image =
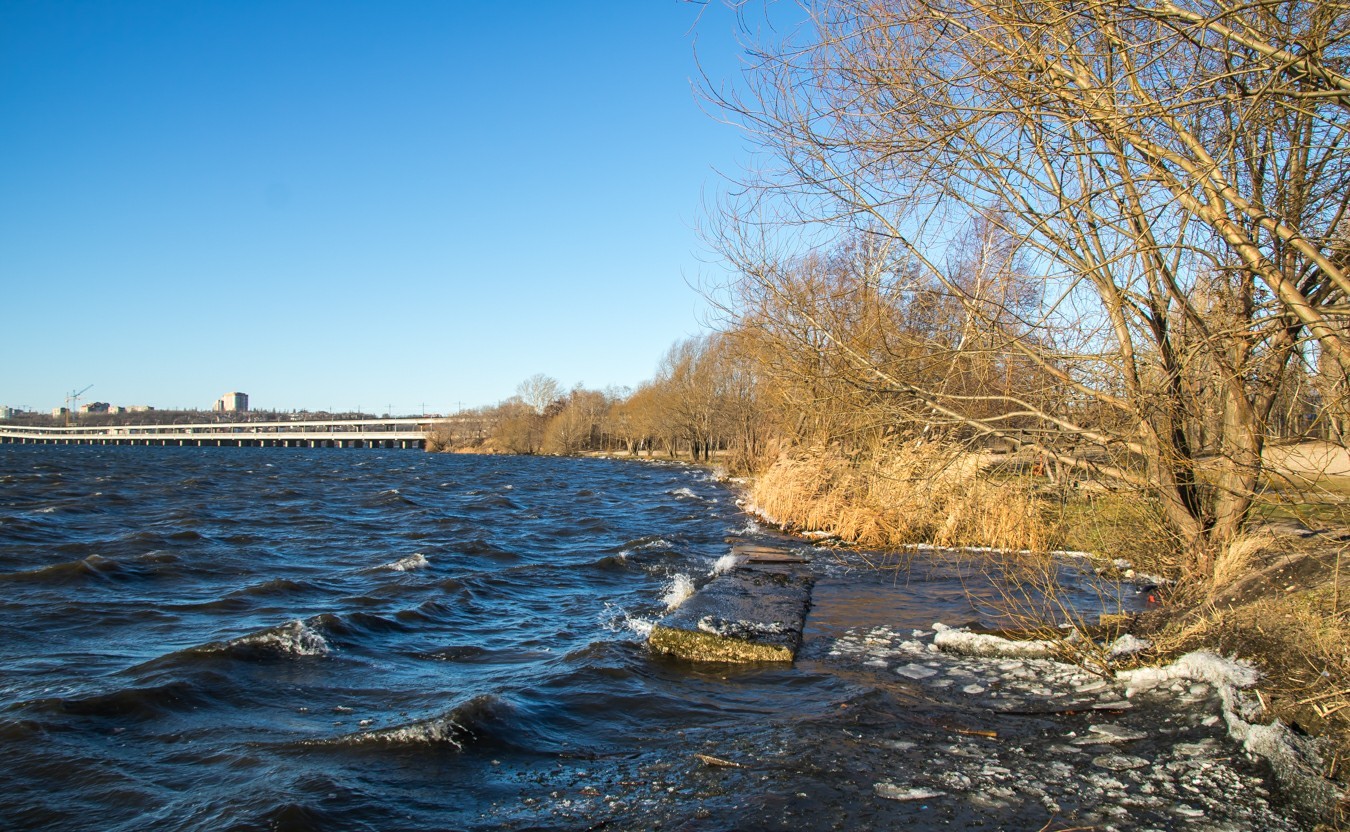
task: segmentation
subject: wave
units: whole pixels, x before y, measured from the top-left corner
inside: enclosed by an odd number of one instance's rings
[[[521,511],[525,507],[520,503],[506,496],[498,494],[488,494],[475,499],[468,504],[468,508],[480,511],[490,511],[503,509],[513,511]]]
[[[229,679],[221,674],[205,673],[190,681],[177,680],[158,685],[131,687],[89,696],[46,699],[30,703],[33,709],[51,714],[101,718],[114,718],[144,721],[159,718],[170,712],[192,710],[209,706],[213,700],[207,691],[226,689],[230,684]]]
[[[317,589],[316,585],[305,581],[298,581],[285,578],[277,578],[234,590],[223,597],[227,599],[248,598],[272,598],[283,597],[296,594],[311,592]]]
[[[607,631],[617,633],[633,633],[645,642],[657,622],[653,619],[630,614],[625,608],[612,602],[606,602],[600,617],[601,626]]]
[[[500,547],[481,537],[475,537],[454,547],[461,553],[473,556],[485,556],[501,562],[518,561],[521,556],[517,553]]]
[[[475,645],[451,645],[445,647],[419,653],[421,657],[437,660],[459,662],[474,662],[479,661],[491,655],[491,651],[483,647]]]
[[[592,517],[585,517],[566,525],[559,525],[551,530],[550,534],[556,537],[572,537],[585,535],[600,536],[611,530],[610,524],[602,518]]]
[[[445,647],[411,654],[423,659],[471,664],[518,665],[553,657],[555,654],[547,650],[536,650],[519,647],[489,648],[473,645],[452,645]]]
[[[403,495],[398,488],[394,488],[378,492],[374,497],[367,501],[367,504],[374,507],[384,507],[400,505],[413,506],[419,506],[417,502]]]
[[[493,723],[501,722],[511,712],[509,707],[501,698],[484,694],[476,697],[442,714],[388,727],[351,733],[330,739],[309,741],[302,744],[310,746],[351,748],[366,746],[393,747],[448,747],[459,750],[496,735],[490,728]]]
[[[322,633],[305,621],[297,619],[293,621],[225,642],[221,649],[233,652],[242,651],[262,651],[279,653],[290,656],[318,656],[327,655],[330,651],[330,646]]]
[[[175,572],[179,557],[170,553],[154,551],[132,558],[115,560],[98,554],[92,554],[82,559],[53,564],[35,569],[0,574],[0,581],[22,583],[47,583],[57,585],[86,582],[90,580],[105,581],[117,581],[165,576]]]
[[[337,828],[352,829],[371,829],[367,824],[354,825],[352,818],[347,813],[327,811],[317,807],[295,802],[285,802],[262,813],[257,819],[239,823],[226,828],[224,832],[253,832],[258,829],[277,830],[287,830],[287,832],[321,832]]]
[[[400,572],[407,572],[429,567],[431,562],[421,553],[416,553],[412,555],[392,562],[381,565],[377,569],[382,570]]]
[[[628,568],[633,565],[649,564],[643,568],[655,566],[650,562],[657,558],[677,557],[678,553],[674,548],[675,544],[668,540],[657,536],[648,536],[628,541],[615,549],[611,549],[609,554],[596,561],[594,565],[601,568]]]
[[[695,492],[690,488],[686,486],[666,491],[667,494],[682,500],[691,500],[699,502],[712,504],[719,502],[716,498],[701,495]]]
[[[328,656],[332,648],[321,630],[340,621],[334,616],[325,615],[306,620],[298,619],[231,639],[212,642],[167,653],[131,668],[128,672],[137,673],[207,657],[220,656],[243,660]]]

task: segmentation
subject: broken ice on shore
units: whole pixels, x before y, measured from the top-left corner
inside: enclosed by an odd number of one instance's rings
[[[1182,829],[1200,822],[1202,828],[1283,830],[1301,828],[1288,812],[1271,804],[1266,770],[1243,751],[1254,750],[1233,727],[1253,717],[1241,711],[1241,689],[1256,682],[1255,672],[1247,665],[1210,654],[1192,654],[1167,667],[1096,673],[1052,658],[1057,645],[1047,641],[1015,641],[936,624],[930,629],[903,633],[887,627],[851,630],[828,643],[820,660],[864,668],[913,691],[943,715],[949,729],[916,736],[877,736],[874,741],[889,750],[883,770],[875,772],[874,794],[891,802],[965,802],[965,808],[999,818],[1035,809],[1064,820],[1109,829]],[[1147,647],[1143,641],[1130,636],[1104,648],[1106,654],[1121,658]]]

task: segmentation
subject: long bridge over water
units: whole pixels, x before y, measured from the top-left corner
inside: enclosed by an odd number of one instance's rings
[[[392,448],[424,448],[428,432],[438,425],[454,421],[446,418],[387,418],[371,419],[237,422],[223,423],[41,427],[0,425],[0,443],[19,444],[283,447]]]

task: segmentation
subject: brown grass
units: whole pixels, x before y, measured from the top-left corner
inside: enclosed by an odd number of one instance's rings
[[[1273,547],[1277,543],[1274,535],[1267,531],[1259,530],[1240,535],[1232,540],[1222,552],[1216,557],[1212,582],[1215,589],[1220,591],[1254,571],[1259,553]]]
[[[934,443],[887,445],[876,452],[847,456],[834,449],[817,449],[782,458],[757,479],[751,497],[764,512],[790,528],[826,531],[849,543],[884,548],[925,542],[940,546],[989,546],[1002,549],[1045,551],[1053,546],[1057,530],[1044,503],[1024,480],[1012,479],[999,483],[982,474],[979,456]]]

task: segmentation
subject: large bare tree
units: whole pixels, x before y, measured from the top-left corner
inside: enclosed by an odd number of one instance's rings
[[[736,190],[715,227],[715,241],[739,271],[739,301],[753,314],[768,309],[803,326],[833,363],[845,362],[856,385],[921,410],[927,419],[1033,447],[1051,458],[1148,489],[1160,500],[1198,578],[1209,576],[1214,551],[1244,527],[1260,480],[1266,423],[1292,360],[1301,354],[1343,381],[1350,363],[1345,327],[1350,156],[1345,147],[1350,120],[1350,4],[1338,2],[898,0],[824,0],[804,10],[801,28],[780,41],[754,43],[755,62],[739,90],[710,90],[779,163]],[[890,307],[915,283],[933,282],[960,310],[964,339],[929,343],[906,363],[858,338],[866,323],[856,315],[841,323],[838,304],[890,286]],[[849,286],[845,294],[802,290],[820,275],[808,252],[836,233],[883,238],[893,253],[878,266],[891,278]]]

